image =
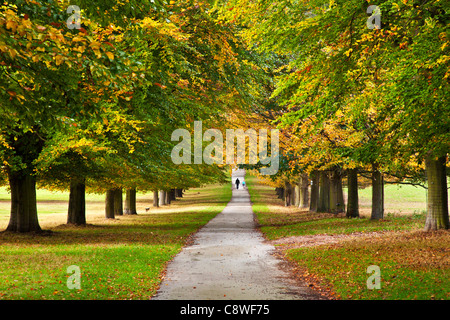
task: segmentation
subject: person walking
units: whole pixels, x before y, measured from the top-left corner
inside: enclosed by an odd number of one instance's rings
[[[240,182],[238,178],[237,178],[235,182],[236,186],[236,189],[239,189],[239,186]]]
[[[245,190],[245,181],[242,181],[242,186]]]

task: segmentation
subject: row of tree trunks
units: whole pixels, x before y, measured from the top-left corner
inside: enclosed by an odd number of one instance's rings
[[[342,178],[339,172],[311,172],[311,195],[307,194],[307,178],[302,178],[295,187],[288,183],[282,188],[276,188],[279,197],[285,199],[285,204],[307,207],[307,200],[309,197],[309,209],[313,212],[332,212],[336,213],[344,211],[344,202],[342,192]],[[20,232],[38,232],[42,231],[39,225],[37,213],[36,190],[36,179],[33,174],[18,171],[8,174],[11,193],[11,213],[7,231]],[[426,167],[428,184],[426,230],[449,229],[448,198],[446,170],[446,155],[436,159],[430,156],[426,160]],[[122,189],[111,189],[106,192],[105,207],[105,217],[110,218],[124,214],[136,214],[136,189],[126,190],[125,208],[122,208]],[[86,225],[85,188],[85,180],[72,180],[70,186],[69,206],[67,224]],[[384,215],[384,183],[382,174],[374,164],[372,172],[372,219],[382,219]],[[347,170],[348,180],[348,192],[347,217],[359,217],[358,196],[357,169]],[[177,197],[182,196],[182,190],[172,189],[166,191],[154,192],[154,205],[167,205]]]

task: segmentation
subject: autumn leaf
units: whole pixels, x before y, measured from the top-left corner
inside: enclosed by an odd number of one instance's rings
[[[110,60],[114,60],[114,54],[113,53],[108,51],[109,52],[104,53],[107,55]]]

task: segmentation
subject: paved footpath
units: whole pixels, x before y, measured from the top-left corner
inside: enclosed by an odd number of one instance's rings
[[[169,263],[165,277],[154,299],[165,300],[261,300],[316,299],[321,298],[306,286],[300,286],[289,278],[288,272],[280,268],[281,261],[273,255],[275,248],[267,243],[256,228],[248,191],[241,186],[237,191],[234,187],[232,197],[225,209],[195,234],[193,244],[186,247]],[[241,182],[245,174],[245,170],[238,170],[233,175],[233,181],[237,176]]]

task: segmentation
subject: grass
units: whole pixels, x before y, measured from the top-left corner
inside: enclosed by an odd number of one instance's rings
[[[6,232],[0,233],[0,299],[57,299],[150,299],[156,292],[167,264],[187,242],[190,236],[222,210],[231,198],[231,187],[214,185],[203,188],[188,190],[184,196],[168,206],[157,208],[151,206],[151,195],[138,194],[138,216],[120,216],[113,220],[104,219],[103,199],[96,195],[87,195],[87,226],[81,227],[69,226],[65,224],[67,205],[65,201],[68,195],[63,193],[53,193],[43,190],[38,191],[39,206],[49,209],[39,213],[41,227],[52,232],[44,235],[19,234]],[[68,289],[67,284],[68,277],[67,268],[72,265],[79,266],[81,273],[81,289]],[[7,221],[8,213],[0,212],[1,221]],[[151,207],[147,213],[145,207]],[[6,201],[4,192],[1,196]]]
[[[273,188],[259,184],[255,177],[247,177],[246,181],[250,192],[254,210],[261,230],[268,240],[276,240],[278,247],[288,259],[294,263],[298,275],[316,288],[326,291],[330,297],[340,299],[381,299],[398,300],[421,299],[450,299],[450,261],[449,257],[450,231],[422,232],[425,220],[425,190],[410,186],[387,185],[385,189],[385,219],[377,221],[369,219],[370,211],[370,188],[360,190],[360,203],[367,207],[361,210],[363,216],[358,219],[349,219],[341,215],[311,213],[305,209],[285,207],[281,200],[276,198]],[[341,241],[313,246],[294,247],[287,244],[289,237],[314,236],[316,240],[329,235],[350,235]],[[367,281],[370,275],[366,272],[370,265],[379,265],[381,273],[381,289],[368,290]],[[349,237],[356,233],[369,235],[377,232],[377,237]]]

